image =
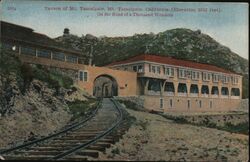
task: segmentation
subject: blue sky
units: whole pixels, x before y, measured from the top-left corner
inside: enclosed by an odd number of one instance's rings
[[[249,7],[247,3],[201,3],[165,2],[98,2],[90,1],[86,2],[78,1],[73,2],[51,1],[12,0],[3,0],[1,3],[0,18],[5,21],[33,28],[37,32],[43,33],[53,38],[62,35],[63,30],[65,27],[69,27],[71,33],[79,36],[89,33],[98,36],[130,36],[136,33],[156,33],[175,28],[188,28],[192,30],[200,29],[204,33],[209,35],[222,44],[229,47],[234,52],[247,59],[249,51],[248,42],[248,11]],[[174,7],[181,9],[186,8],[195,9],[196,12],[175,12],[167,11],[163,12],[159,11],[157,13],[170,14],[174,16],[164,16],[160,17],[154,16],[106,16],[108,17],[97,16],[97,11],[81,11],[80,6],[85,7],[101,7],[105,8],[106,12],[113,14],[111,11],[107,11],[107,7],[113,7],[117,10],[114,12],[120,12],[116,9],[119,7],[128,8],[140,8],[144,10],[137,13],[153,13],[155,12],[145,11],[147,7],[164,8],[170,9]],[[58,10],[50,11],[46,10],[45,7],[70,7],[68,6],[77,7],[76,11],[63,10],[59,11]],[[209,12],[209,8],[220,9],[220,12]],[[208,12],[197,12],[199,8],[207,8]],[[129,13],[133,13],[133,11],[129,11]]]

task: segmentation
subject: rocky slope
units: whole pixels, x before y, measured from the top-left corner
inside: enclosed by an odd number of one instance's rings
[[[23,95],[17,86],[17,83],[14,81],[10,82],[9,87],[0,93],[10,94],[10,98],[7,101],[5,106],[7,107],[5,112],[0,117],[0,148],[5,148],[15,144],[21,143],[32,138],[36,138],[47,135],[54,132],[63,127],[69,122],[72,116],[69,112],[67,105],[64,100],[62,96],[55,96],[55,90],[48,88],[44,83],[37,80],[33,80],[27,89],[25,94]],[[3,95],[1,98],[7,96]]]
[[[86,101],[85,94],[76,87],[72,87],[73,83],[73,79],[72,79],[64,73],[56,69],[47,70],[49,68],[36,65],[22,64],[16,56],[1,49],[0,50],[1,54],[0,61],[0,132],[0,149],[5,149],[14,145],[21,144],[27,140],[31,140],[45,136],[61,129],[73,119],[74,115],[68,105],[76,100],[81,103],[80,101]],[[84,110],[82,110],[84,114]]]
[[[80,37],[70,34],[66,34],[54,39],[59,42],[60,42],[66,46],[80,50],[82,50],[84,55],[93,56],[93,63],[100,66],[116,61],[120,61],[139,54],[145,53],[166,56],[170,56],[176,58],[188,60],[215,65],[237,73],[244,74],[243,87],[243,97],[248,98],[248,82],[249,78],[248,71],[249,70],[248,61],[230,50],[228,47],[222,45],[208,35],[203,33],[199,30],[195,31],[183,28],[179,28],[177,29],[168,30],[156,34],[152,33],[146,34],[136,34],[132,36],[124,37],[96,37],[90,34],[84,35]]]

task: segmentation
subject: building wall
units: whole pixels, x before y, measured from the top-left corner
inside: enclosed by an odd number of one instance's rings
[[[52,67],[56,67],[64,69],[68,69],[77,70],[78,72],[83,71],[88,73],[87,81],[82,81],[78,80],[77,83],[79,87],[83,89],[87,92],[92,95],[93,93],[94,81],[98,76],[107,75],[111,76],[117,81],[118,87],[118,96],[134,96],[138,95],[141,91],[142,85],[136,85],[139,84],[137,77],[137,73],[135,72],[116,70],[104,67],[98,67],[71,63],[43,58],[39,58],[31,56],[19,55],[20,59],[24,62],[36,64],[40,64]],[[220,98],[212,98],[211,96],[205,97],[181,97],[175,94],[175,96],[150,95],[145,93],[147,95],[141,95],[144,99],[144,106],[146,109],[166,112],[171,111],[179,111],[183,112],[190,111],[196,112],[209,111],[229,111],[234,110],[240,106],[240,99]],[[180,80],[175,77],[171,79],[177,86],[179,82],[183,82],[188,84],[197,82],[196,83],[201,86],[202,81]],[[160,108],[160,101],[161,97],[163,100],[163,106],[164,107]],[[170,106],[170,98],[173,104],[172,109]],[[188,99],[190,102],[190,108],[188,108]],[[212,108],[210,108],[210,100],[212,103]],[[200,108],[199,102],[201,101],[202,106]],[[214,83],[210,82],[209,86]],[[215,83],[218,84],[223,84],[221,83]],[[241,84],[238,85],[241,87]]]
[[[117,81],[118,87],[118,96],[135,96],[137,91],[137,82],[136,84],[137,77],[137,73],[133,72],[123,71],[115,70],[108,68],[104,67],[84,66],[81,70],[87,71],[89,75],[88,81],[86,82],[78,81],[78,84],[90,94],[92,95],[93,91],[94,84],[94,80],[99,76],[104,75],[108,75],[112,77]]]
[[[93,95],[94,80],[99,76],[104,75],[108,75],[112,77],[117,81],[118,87],[118,95],[121,96],[135,96],[137,93],[137,84],[136,82],[137,78],[137,74],[136,72],[132,72],[115,70],[109,68],[103,67],[98,67],[80,64],[71,63],[43,58],[33,57],[35,56],[18,55],[21,61],[24,62],[35,64],[39,64],[51,67],[56,67],[64,69],[68,69],[77,70],[79,74],[80,71],[84,71],[88,73],[87,82],[78,80],[77,83],[81,89],[83,89],[91,95]]]
[[[166,65],[155,63],[151,63],[146,62],[142,63],[134,63],[123,65],[117,65],[111,68],[123,70],[126,68],[129,71],[133,71],[133,66],[139,65],[143,65],[143,72],[138,72],[138,77],[143,78],[151,78],[160,79],[164,82],[173,82],[175,86],[175,95],[178,96],[177,93],[178,84],[181,83],[185,83],[187,87],[188,91],[187,90],[187,95],[189,95],[190,88],[191,84],[196,84],[198,87],[199,91],[199,95],[201,98],[201,89],[202,85],[207,85],[209,88],[209,96],[210,98],[212,87],[214,86],[218,87],[219,91],[219,98],[221,94],[221,88],[223,87],[227,87],[229,92],[229,97],[231,97],[231,88],[239,88],[240,92],[240,96],[238,97],[242,98],[242,76],[238,75],[237,74],[238,82],[239,83],[233,84],[231,78],[232,77],[236,77],[236,75],[234,74],[230,74],[215,72],[203,70],[186,68],[184,67],[178,67],[170,65]],[[224,83],[221,79],[217,82],[213,81],[213,79],[211,75],[210,80],[205,80],[204,81],[202,72],[206,72],[208,73],[222,75],[226,76],[230,76],[230,80],[228,83]],[[199,79],[193,79],[190,77],[183,78],[179,78],[178,73],[178,68],[185,69],[198,72],[199,74]],[[164,71],[164,66],[171,67],[174,69],[174,76],[167,76]],[[149,70],[152,65],[160,67],[160,74],[159,72],[158,74],[156,69],[156,74]],[[138,93],[141,94],[143,93]]]
[[[159,96],[155,96],[145,95],[144,97],[143,95],[144,101],[144,106],[146,109],[164,112],[191,112],[197,112],[218,111],[230,111],[238,109],[240,105],[241,101],[242,100],[236,99],[220,99],[208,98],[188,97],[174,97],[162,96],[164,97]],[[160,99],[163,99],[163,108],[160,108]],[[190,102],[190,106],[188,109],[188,99]],[[172,100],[172,108],[170,105],[170,100]],[[212,107],[210,107],[210,102],[212,102]],[[201,103],[201,108],[200,105],[200,101]]]

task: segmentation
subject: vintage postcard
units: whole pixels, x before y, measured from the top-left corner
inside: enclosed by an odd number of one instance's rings
[[[249,110],[248,106],[249,92],[249,37],[249,3],[209,2],[200,2],[106,1],[63,1],[1,0],[0,5],[1,31],[0,52],[0,160],[35,160],[104,161],[249,161]]]

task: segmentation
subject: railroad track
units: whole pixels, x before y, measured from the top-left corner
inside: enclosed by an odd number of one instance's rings
[[[85,120],[78,123],[60,132],[35,141],[30,142],[19,146],[2,151],[0,153],[6,160],[87,160],[90,158],[97,158],[99,151],[104,151],[108,147],[115,143],[124,133],[128,128],[126,123],[122,127],[123,119],[123,112],[120,108],[119,103],[112,99],[104,98],[101,103],[93,114]],[[119,127],[119,129],[115,129]]]

